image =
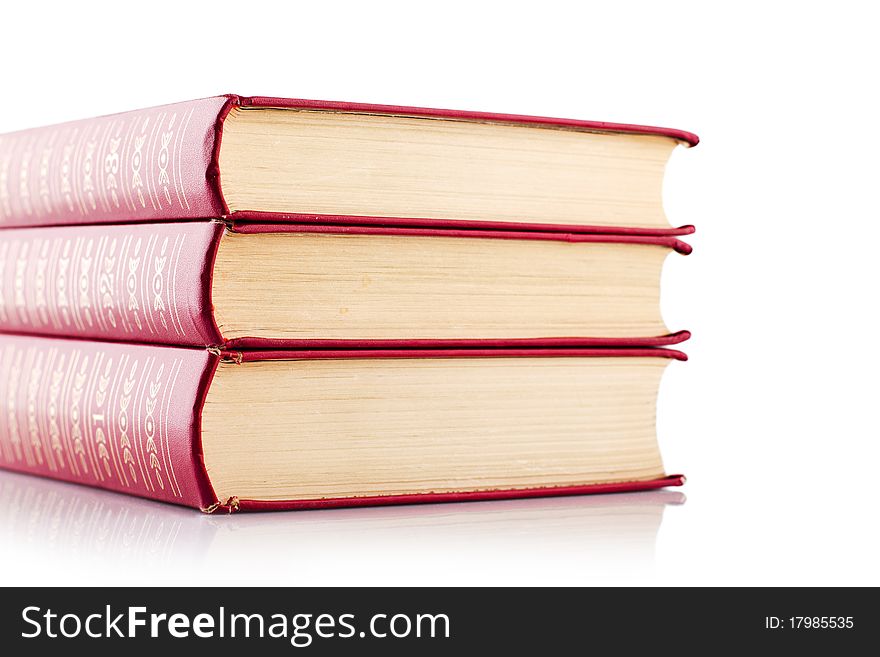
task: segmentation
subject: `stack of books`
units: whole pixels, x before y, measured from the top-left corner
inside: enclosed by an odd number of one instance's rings
[[[667,255],[691,251],[679,238],[694,228],[673,228],[664,216],[661,194],[665,164],[675,146],[697,144],[692,133],[650,127],[521,116],[256,97],[221,96],[0,136],[0,466],[212,511],[320,507],[484,499],[650,489],[683,483],[662,466],[655,429],[657,390],[664,367],[686,356],[669,348],[690,335],[668,330],[660,314],[660,274]]]

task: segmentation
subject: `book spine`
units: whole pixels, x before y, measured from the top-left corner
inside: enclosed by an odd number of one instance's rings
[[[52,336],[198,346],[221,344],[222,339],[214,323],[211,307],[210,286],[214,253],[223,230],[222,223],[205,221],[161,224],[88,226],[0,230],[0,331]]]
[[[3,336],[0,357],[0,467],[174,503],[204,508],[215,502],[202,463],[198,433],[202,391],[217,359],[203,350],[196,350],[11,336]]]
[[[0,135],[0,227],[155,221],[219,216],[223,207],[213,169],[218,118],[227,102],[226,97],[215,97]]]

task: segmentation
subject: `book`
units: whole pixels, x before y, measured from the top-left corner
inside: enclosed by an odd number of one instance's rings
[[[480,228],[636,234],[687,234],[693,227],[672,228],[662,209],[662,180],[666,162],[676,145],[697,145],[697,136],[680,130],[623,124],[393,106],[227,95],[0,135],[0,227],[131,222],[227,217],[239,221]]]
[[[689,337],[687,331],[669,332],[660,313],[660,272],[668,253],[689,253],[690,247],[673,236],[605,235],[544,232],[267,224],[204,221],[8,229],[0,231],[0,331],[122,341],[236,348],[375,348],[433,346],[657,346],[677,343]]]
[[[543,496],[651,489],[682,484],[681,476],[665,474],[654,427],[658,384],[667,362],[687,359],[683,353],[666,349],[517,349],[220,351],[5,335],[0,350],[0,463],[6,468],[193,507],[209,512],[267,509],[312,508]]]

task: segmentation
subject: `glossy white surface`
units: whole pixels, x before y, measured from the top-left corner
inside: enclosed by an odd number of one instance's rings
[[[46,8],[35,2],[5,6],[0,73],[0,132],[224,92],[463,108],[665,125],[693,130],[704,139],[698,149],[677,151],[669,169],[665,206],[674,224],[696,223],[693,256],[669,258],[663,309],[670,327],[692,329],[688,363],[672,364],[662,386],[659,430],[667,468],[690,475],[684,505],[678,492],[591,498],[212,518],[198,513],[0,472],[0,584],[589,584],[880,584],[876,474],[880,457],[877,311],[880,153],[876,23],[863,4],[842,2],[829,9],[804,3],[647,3],[528,3],[528,12],[509,3],[412,4],[331,3],[324,9],[277,2],[276,10],[240,2],[186,3],[154,2],[140,4],[76,2]]]

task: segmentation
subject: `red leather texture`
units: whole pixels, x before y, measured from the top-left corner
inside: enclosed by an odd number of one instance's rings
[[[233,107],[275,107],[420,116],[484,122],[500,122],[604,132],[667,136],[691,147],[700,141],[693,133],[667,128],[530,116],[327,101],[226,95],[0,135],[0,227],[41,226],[92,223],[127,223],[229,216],[229,209],[223,197],[219,155],[224,120]],[[506,222],[438,220],[429,217],[393,218],[285,213],[266,213],[253,209],[234,213],[240,221],[447,227],[486,229],[504,229],[512,226]],[[515,230],[642,235],[683,235],[693,233],[693,226],[665,229],[516,223]]]
[[[214,323],[210,294],[213,257],[224,229],[222,222],[202,222],[151,224],[72,226],[0,230],[0,331],[25,334],[199,346],[222,344],[222,338]]]
[[[0,464],[4,468],[203,509],[215,501],[202,464],[198,430],[202,396],[218,359],[205,351],[29,337],[3,336],[0,353]]]
[[[692,234],[696,231],[692,224],[675,228],[659,229],[624,226],[607,226],[548,224],[521,222],[513,223],[498,221],[450,220],[446,219],[383,217],[359,215],[328,215],[266,212],[245,210],[230,215],[237,223],[278,224],[283,223],[302,224],[350,225],[393,227],[405,227],[468,230],[472,229],[493,231],[502,230],[554,232],[567,233],[582,233],[633,236],[682,236]]]
[[[677,350],[656,348],[558,348],[554,349],[532,348],[500,348],[442,349],[423,349],[315,350],[274,349],[241,351],[225,350],[220,353],[225,359],[239,363],[270,360],[296,360],[351,359],[380,358],[385,359],[428,358],[499,358],[522,357],[636,357],[644,358],[653,357],[687,361],[687,355]]]
[[[663,347],[681,343],[691,338],[691,333],[685,330],[663,336],[638,338],[605,338],[573,337],[515,339],[499,340],[460,340],[452,339],[430,340],[293,340],[289,339],[275,340],[260,338],[239,338],[226,341],[223,348],[230,350],[242,349],[272,351],[297,350],[395,350],[408,349],[427,350],[431,349],[500,348],[596,348]]]
[[[315,510],[335,508],[467,502],[527,498],[619,493],[652,490],[667,487],[682,486],[686,480],[684,476],[677,474],[654,480],[588,485],[478,491],[465,493],[426,493],[422,494],[344,498],[333,498],[314,500],[266,501],[239,499],[229,500],[210,509],[211,512],[231,513],[239,511],[267,512],[293,510]]]
[[[215,185],[206,175],[213,159],[218,114],[228,102],[226,97],[214,97],[0,135],[0,227],[153,221],[220,216],[223,206]]]
[[[672,236],[666,235],[645,235],[585,234],[573,232],[540,232],[509,230],[484,230],[364,225],[325,225],[303,224],[234,222],[234,231],[241,233],[275,233],[280,232],[395,235],[430,236],[478,238],[563,241],[578,243],[613,243],[640,244],[660,246],[672,249],[684,255],[690,254],[693,250],[690,245]]]

